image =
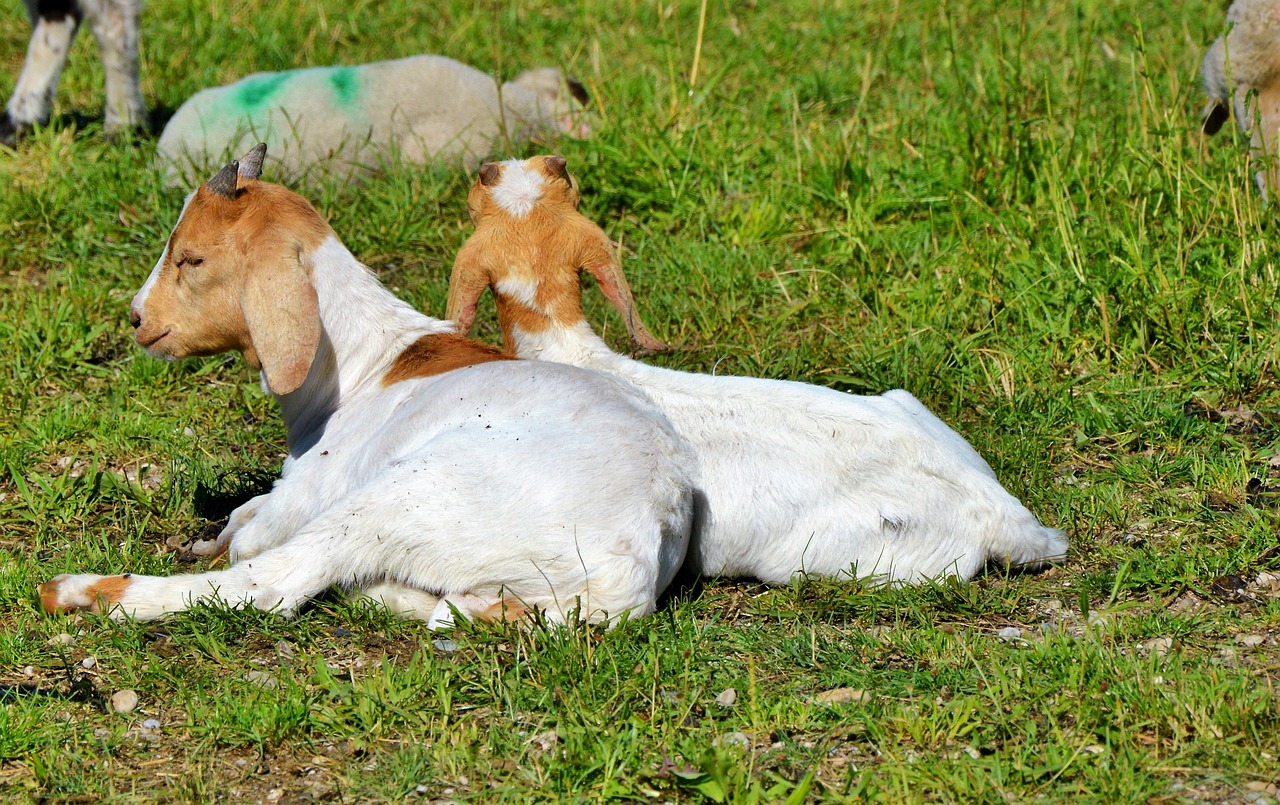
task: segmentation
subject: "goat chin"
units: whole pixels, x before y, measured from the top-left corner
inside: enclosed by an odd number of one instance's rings
[[[275,391],[288,429],[290,453],[274,489],[239,508],[209,552],[227,550],[232,564],[225,570],[167,577],[67,575],[41,585],[41,604],[50,612],[89,610],[149,619],[210,599],[293,614],[311,597],[334,585],[365,592],[400,613],[448,626],[455,610],[471,618],[509,618],[540,610],[552,623],[572,618],[602,621],[648,614],[684,559],[693,522],[697,478],[694,457],[663,416],[638,391],[603,374],[565,365],[519,363],[457,335],[452,324],[422,315],[391,295],[343,246],[309,205],[287,190],[237,174],[234,170],[192,194],[159,262],[132,304],[140,341],[178,320],[187,343],[240,343],[261,360],[265,385]],[[255,272],[267,272],[274,297],[254,294]],[[295,388],[290,373],[301,355],[304,371]],[[171,289],[184,276],[181,298]]]

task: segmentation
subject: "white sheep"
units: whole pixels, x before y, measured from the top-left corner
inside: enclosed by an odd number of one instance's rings
[[[108,134],[144,124],[146,114],[139,83],[138,49],[140,0],[23,0],[34,29],[23,67],[0,121],[0,143],[12,143],[16,136],[36,125],[48,123],[52,100],[81,20],[87,19],[97,42],[105,74],[106,102],[104,128]]]
[[[260,140],[265,140],[278,171],[293,180],[318,173],[347,179],[373,170],[395,157],[414,164],[435,160],[475,165],[506,138],[513,143],[555,130],[584,135],[574,108],[575,101],[586,103],[585,89],[553,67],[530,70],[501,85],[484,72],[444,56],[425,55],[354,66],[324,67],[255,74],[229,85],[203,90],[184,102],[164,129],[157,148],[170,185],[188,182]]]
[[[1275,0],[1235,0],[1226,14],[1227,32],[1211,45],[1204,59],[1202,69],[1205,88],[1211,99],[1204,113],[1203,130],[1212,136],[1233,113],[1242,132],[1251,136],[1251,154],[1262,165],[1255,178],[1264,198],[1280,187],[1280,167],[1276,165],[1280,140],[1280,3]]]
[[[576,211],[580,195],[560,156],[483,165],[467,199],[477,229],[457,255],[450,284],[448,315],[464,334],[473,322],[477,300],[486,287],[493,290],[506,343],[519,357],[562,362],[609,372],[634,384],[651,398],[698,454],[703,504],[686,565],[705,574],[753,577],[769,583],[784,583],[799,573],[911,582],[951,575],[968,580],[990,560],[1011,565],[1033,565],[1061,560],[1068,546],[1062,532],[1044,526],[1000,485],[990,467],[969,444],[906,391],[894,390],[879,396],[856,396],[798,382],[693,374],[650,366],[612,352],[584,320],[580,300],[582,270],[591,273],[608,299],[620,310],[635,341],[648,349],[662,346],[642,326],[609,240],[599,227]]]
[[[150,619],[211,598],[293,613],[304,601],[333,585],[365,589],[394,608],[441,626],[450,622],[451,605],[472,618],[509,617],[537,609],[553,622],[576,616],[595,621],[647,614],[682,562],[692,526],[695,461],[666,421],[637,391],[606,375],[572,367],[507,360],[495,349],[459,336],[452,324],[422,315],[391,295],[345,248],[321,216],[299,195],[257,180],[262,146],[190,195],[160,259],[130,307],[138,343],[162,359],[240,350],[278,400],[288,431],[289,456],[272,492],[243,506],[230,541],[230,569],[171,577],[63,575],[40,586],[41,603],[50,612],[88,610]]]

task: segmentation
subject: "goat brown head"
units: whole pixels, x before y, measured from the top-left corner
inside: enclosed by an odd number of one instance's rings
[[[306,378],[319,341],[320,327],[317,296],[311,281],[308,256],[333,232],[306,200],[282,187],[257,181],[266,147],[261,144],[239,161],[231,163],[191,194],[156,266],[132,302],[130,316],[138,343],[154,356],[172,359],[238,350],[252,367],[264,370],[270,390],[281,395],[297,389]]]

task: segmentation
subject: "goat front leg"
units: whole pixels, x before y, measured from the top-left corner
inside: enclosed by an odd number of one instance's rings
[[[262,494],[255,497],[233,510],[226,525],[213,540],[199,540],[192,544],[191,549],[192,553],[199,556],[216,557],[227,551],[234,536],[249,524],[267,501],[269,494]]]
[[[236,607],[251,605],[264,610],[273,610],[290,617],[303,602],[351,575],[334,556],[323,554],[314,540],[298,540],[269,551],[254,559],[221,571],[163,577],[129,574],[110,576],[83,574],[58,576],[38,587],[41,606],[48,613],[105,612],[115,619],[132,618],[147,620],[187,609],[197,603],[219,600]]]
[[[18,135],[36,125],[48,123],[52,100],[81,19],[79,8],[76,3],[56,3],[43,0],[27,3],[33,25],[33,31],[22,70],[6,107],[5,115],[0,121],[0,142],[11,144]]]
[[[144,125],[146,112],[139,83],[139,20],[140,2],[136,0],[100,0],[96,13],[89,17],[90,26],[98,44],[105,75],[105,104],[104,131],[109,135]]]

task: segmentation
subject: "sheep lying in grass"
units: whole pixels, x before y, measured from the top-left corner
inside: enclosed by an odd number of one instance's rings
[[[171,577],[62,575],[40,586],[41,605],[49,612],[88,610],[149,619],[212,598],[291,613],[306,600],[333,585],[362,589],[399,611],[428,619],[434,627],[451,622],[451,605],[471,617],[499,618],[537,609],[553,622],[576,616],[594,621],[648,613],[683,559],[692,525],[695,461],[663,416],[633,388],[606,375],[568,366],[507,360],[496,350],[458,335],[452,324],[422,315],[394,297],[344,247],[325,221],[304,199],[282,187],[256,181],[263,151],[257,150],[239,164],[233,162],[189,197],[159,261],[131,306],[137,341],[151,354],[168,359],[238,350],[261,372],[264,386],[276,396],[288,429],[289,456],[272,491],[238,509],[227,570]]]
[[[145,110],[139,85],[138,49],[140,0],[25,0],[33,31],[23,67],[0,122],[0,143],[12,143],[16,136],[36,125],[48,123],[51,103],[80,22],[87,18],[98,45],[106,79],[105,131],[111,133],[144,124]]]
[[[512,143],[557,130],[585,136],[586,130],[578,121],[576,103],[587,102],[583,87],[554,68],[533,69],[500,86],[486,73],[446,57],[426,55],[348,67],[323,67],[252,75],[233,84],[201,91],[186,101],[167,124],[157,146],[170,185],[188,183],[262,139],[282,175],[296,180],[313,171],[346,179],[378,168],[388,157],[416,163],[438,160],[475,165],[507,137]]]
[[[1251,153],[1262,165],[1255,177],[1264,197],[1280,188],[1280,167],[1276,166],[1280,141],[1280,3],[1275,0],[1237,0],[1229,8],[1226,19],[1229,30],[1212,44],[1203,61],[1203,79],[1210,100],[1205,112],[1203,126],[1205,132],[1211,135],[1217,132],[1233,113],[1243,133],[1251,135]]]
[[[520,357],[563,362],[605,371],[631,382],[653,400],[697,453],[705,506],[690,545],[688,566],[705,574],[751,577],[782,584],[801,572],[910,582],[950,575],[968,580],[989,561],[1028,566],[1060,560],[1068,547],[1063,533],[1044,526],[1000,485],[990,467],[969,444],[903,389],[865,398],[798,382],[692,374],[650,366],[612,352],[583,319],[580,272],[590,273],[621,313],[636,342],[651,348],[661,345],[642,326],[611,245],[601,229],[577,211],[580,194],[561,157],[537,157],[482,166],[467,202],[477,229],[457,255],[450,284],[448,314],[465,333],[474,319],[477,300],[485,288],[493,289],[506,345]]]

